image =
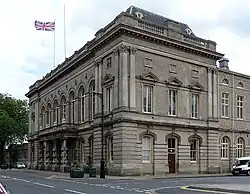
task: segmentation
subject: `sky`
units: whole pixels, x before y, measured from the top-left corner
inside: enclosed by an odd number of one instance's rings
[[[43,2],[36,0],[0,0],[0,20],[3,30],[0,31],[0,93],[7,93],[17,98],[26,99],[25,94],[29,91],[29,86],[53,69],[54,34],[55,36],[56,65],[62,63],[64,59],[64,4],[65,6],[66,56],[68,57],[94,37],[95,32],[109,23],[121,12],[126,10],[131,5],[133,5],[175,20],[188,24],[196,36],[206,39],[216,41],[217,45],[217,51],[224,54],[229,60],[229,66],[231,70],[250,75],[250,71],[248,57],[250,49],[250,0],[212,0],[208,1],[196,0],[159,0],[155,1],[145,0],[128,0],[124,1],[110,0],[43,0]],[[35,31],[34,25],[34,20],[45,21],[56,21],[56,32]]]

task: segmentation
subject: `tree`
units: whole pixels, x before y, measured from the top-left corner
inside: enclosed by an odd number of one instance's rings
[[[26,100],[23,100],[17,99],[8,94],[1,94],[0,92],[0,164],[3,164],[4,158],[4,148],[6,144],[10,144],[19,142],[23,142],[23,141],[25,137],[28,133],[28,104]]]

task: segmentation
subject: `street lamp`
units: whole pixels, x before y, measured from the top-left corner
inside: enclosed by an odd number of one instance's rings
[[[101,148],[101,152],[100,169],[100,178],[105,178],[105,168],[104,151],[104,105],[103,90],[104,90],[102,86],[102,88],[101,93],[98,93],[94,92],[91,94],[96,95],[101,98],[101,142],[102,140]]]

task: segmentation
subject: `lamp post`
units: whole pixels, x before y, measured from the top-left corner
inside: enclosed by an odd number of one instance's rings
[[[101,93],[98,93],[94,92],[93,95],[96,95],[101,98],[101,143],[102,141],[101,146],[101,152],[100,169],[100,178],[105,178],[105,168],[104,151],[104,105],[103,90],[104,90],[102,86],[102,88]]]

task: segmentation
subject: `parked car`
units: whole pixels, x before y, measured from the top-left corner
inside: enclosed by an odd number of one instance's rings
[[[16,164],[16,168],[21,169],[26,167],[24,163],[22,162],[17,162]]]
[[[242,158],[237,158],[236,161],[237,162],[233,165],[232,170],[232,174],[235,175],[241,174],[245,174],[249,176],[250,176],[250,157],[240,157]]]
[[[12,194],[10,192],[4,184],[0,182],[0,194]]]

